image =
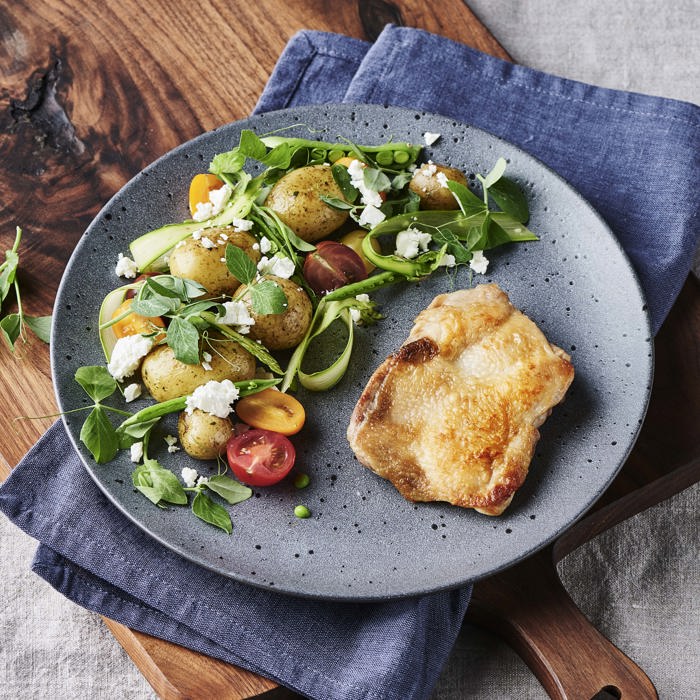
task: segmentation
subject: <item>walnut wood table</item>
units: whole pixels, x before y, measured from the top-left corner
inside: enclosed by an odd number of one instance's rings
[[[25,229],[20,280],[27,314],[49,315],[65,264],[88,223],[114,192],[142,168],[173,147],[201,133],[250,113],[283,47],[295,31],[305,28],[340,32],[373,40],[386,22],[426,28],[508,60],[507,53],[460,0],[429,4],[416,0],[374,1],[276,0],[242,3],[218,1],[197,3],[120,0],[86,3],[74,0],[12,1],[0,8],[0,199],[0,247],[10,248],[17,223]],[[509,571],[476,584],[469,619],[501,632],[523,656],[553,698],[590,698],[605,687],[614,697],[652,698],[657,696],[649,678],[587,622],[560,586],[553,563],[578,545],[621,520],[676,493],[700,478],[697,433],[700,397],[700,285],[691,277],[656,341],[656,374],[650,408],[638,443],[623,470],[594,510],[551,547]],[[105,618],[107,625],[162,698],[297,697],[267,679],[137,632]],[[5,349],[0,351],[0,394],[15,400],[0,402],[0,474],[6,476],[54,419],[10,424],[17,414],[40,415],[56,412],[47,347],[32,338],[12,358]],[[221,45],[236,62],[236,78],[209,85]]]

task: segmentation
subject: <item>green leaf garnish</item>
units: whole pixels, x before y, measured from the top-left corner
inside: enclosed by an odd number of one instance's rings
[[[226,247],[225,254],[227,268],[232,275],[243,284],[248,285],[255,279],[257,272],[257,268],[255,264],[245,252],[240,248],[229,243]]]
[[[249,288],[251,306],[254,312],[261,315],[283,313],[286,309],[288,305],[287,298],[283,290],[277,283],[272,280],[262,280]]]
[[[198,518],[223,530],[231,535],[233,527],[230,516],[227,510],[222,506],[214,502],[204,492],[200,491],[196,494],[192,504],[192,511]]]
[[[186,364],[194,365],[199,363],[199,333],[194,324],[187,320],[178,316],[172,318],[167,330],[166,341],[173,351],[176,359]]]
[[[252,490],[248,487],[229,477],[222,475],[216,475],[208,479],[206,486],[223,498],[230,504],[235,504],[246,500],[252,496]]]
[[[527,200],[522,190],[517,183],[503,176],[496,182],[492,184],[488,191],[493,200],[497,203],[501,210],[521,223],[526,223],[529,218],[529,208]]]
[[[43,342],[48,343],[50,342],[50,337],[52,320],[52,316],[33,317],[25,315],[23,320],[36,336],[40,338]]]
[[[81,429],[80,439],[91,453],[96,462],[100,464],[111,461],[116,455],[119,448],[119,440],[115,429],[109,420],[103,407],[96,405],[86,419]]]
[[[117,390],[117,384],[115,380],[109,372],[104,366],[85,366],[77,369],[75,375],[75,379],[85,391],[92,400],[97,403],[112,395]]]

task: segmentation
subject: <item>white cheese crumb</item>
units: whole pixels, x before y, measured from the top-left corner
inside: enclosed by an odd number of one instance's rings
[[[168,446],[168,452],[172,454],[180,450],[180,448],[176,445],[178,438],[172,435],[166,435],[164,439]]]
[[[359,219],[359,224],[362,226],[369,224],[372,228],[382,222],[386,217],[384,213],[378,208],[372,205],[367,205],[362,212]]]
[[[212,240],[207,237],[202,237],[200,241],[203,247],[208,249],[212,249],[216,247],[216,245]]]
[[[409,228],[406,230],[398,233],[396,237],[396,246],[395,255],[409,259],[412,259],[418,256],[419,252],[424,252],[428,250],[428,246],[432,239],[430,235],[417,229]]]
[[[121,253],[118,254],[118,260],[115,269],[115,273],[119,276],[131,279],[135,278],[139,271],[138,267],[134,261],[130,258],[125,256]]]
[[[254,226],[253,221],[241,218],[235,218],[231,221],[235,231],[249,231]]]
[[[441,133],[425,132],[423,136],[424,136],[425,145],[429,146],[433,145],[441,136]]]
[[[206,371],[212,371],[212,367],[210,363],[206,361],[203,361],[201,364],[202,368]]]
[[[364,181],[364,172],[365,166],[361,161],[354,159],[348,167],[348,173],[351,179],[351,184],[361,193],[361,202],[366,205],[371,205],[375,207],[380,207],[383,201],[378,191],[368,188]]]
[[[199,476],[196,483],[197,486],[204,485],[208,483],[209,482],[209,478],[205,476]]]
[[[130,402],[134,400],[140,396],[142,392],[142,386],[138,383],[133,383],[124,388],[124,397],[126,402]]]
[[[432,176],[436,174],[437,170],[437,166],[430,159],[427,164],[424,164],[421,168],[427,175]]]
[[[260,244],[256,242],[252,245],[252,249],[258,251],[256,250],[260,250]]]
[[[442,266],[450,268],[455,267],[456,263],[456,259],[452,254],[444,253],[437,266]]]
[[[224,241],[224,242],[228,240],[229,237],[228,234],[224,233],[225,232],[220,232],[219,234],[220,240]]]
[[[351,319],[355,325],[359,324],[361,320],[361,313],[358,309],[354,308],[350,308],[349,310]]]
[[[442,171],[436,173],[436,178],[438,182],[441,186],[443,188],[448,188],[448,179],[444,172],[440,172]]]
[[[355,296],[355,300],[362,302],[369,302],[370,300],[369,295],[365,293],[363,293]]]
[[[272,246],[271,242],[267,237],[263,236],[260,240],[259,249],[262,254],[266,254],[271,251]]]
[[[185,485],[189,488],[193,488],[197,482],[199,475],[196,469],[188,467],[184,467],[181,471],[181,476]]]
[[[232,404],[238,397],[239,391],[230,380],[226,379],[220,382],[214,381],[210,381],[203,385],[196,388],[192,394],[186,398],[186,407],[185,411],[190,415],[196,408],[221,418],[226,418],[230,413],[232,409]]]
[[[479,274],[485,274],[488,267],[489,261],[484,255],[483,251],[474,251],[472,258],[469,263],[470,268],[475,272]]]
[[[196,240],[200,240],[202,237],[204,231],[205,230],[200,228],[200,229],[195,230],[192,234],[192,238]]]
[[[211,202],[198,202],[195,211],[192,217],[194,221],[199,222],[205,221],[213,216],[213,206]]]
[[[222,304],[224,308],[224,314],[217,317],[217,322],[225,325],[244,326],[249,326],[254,325],[255,321],[250,315],[248,307],[241,301],[229,301]]]
[[[143,442],[136,442],[131,445],[130,450],[130,457],[131,461],[135,463],[139,463],[143,456]]]
[[[294,274],[295,268],[294,262],[291,259],[274,255],[272,258],[262,257],[257,266],[258,270],[261,275],[270,274],[282,278],[288,279]]]
[[[141,335],[130,335],[118,339],[113,349],[110,361],[107,368],[111,375],[118,381],[130,376],[134,373],[139,366],[142,358],[149,352],[153,344],[153,339],[145,337]]]
[[[232,193],[232,187],[227,183],[219,188],[210,190],[209,195],[209,200],[212,205],[212,216],[215,216],[221,212],[229,201]]]
[[[186,243],[185,239],[181,241],[179,241],[175,246],[176,249],[179,248],[183,247]]]

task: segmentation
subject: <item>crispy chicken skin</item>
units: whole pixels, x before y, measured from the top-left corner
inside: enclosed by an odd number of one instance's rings
[[[438,296],[419,314],[407,341],[378,367],[358,401],[346,434],[358,461],[392,482],[403,496],[412,501],[444,501],[489,515],[501,515],[524,480],[539,436],[538,427],[545,421],[553,406],[562,401],[575,373],[568,354],[550,343],[532,320],[513,307],[505,293],[494,283]]]

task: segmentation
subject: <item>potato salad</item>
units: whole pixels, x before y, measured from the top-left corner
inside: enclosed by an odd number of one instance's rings
[[[76,379],[95,403],[82,428],[81,439],[98,463],[109,463],[121,449],[128,450],[134,465],[133,486],[156,505],[190,505],[196,517],[231,533],[231,515],[221,500],[230,505],[249,498],[252,488],[269,487],[290,475],[301,489],[309,478],[295,469],[294,437],[304,428],[305,410],[294,394],[299,385],[310,391],[329,391],[341,380],[352,358],[355,325],[372,325],[382,318],[371,294],[386,285],[411,282],[464,265],[476,274],[485,272],[489,262],[484,252],[503,243],[537,240],[526,227],[529,207],[518,185],[504,176],[506,162],[499,158],[489,174],[468,174],[450,165],[422,161],[422,146],[404,143],[363,146],[243,132],[236,147],[213,158],[208,172],[195,175],[186,194],[190,218],[138,236],[115,262],[115,287],[101,303],[99,325],[106,365],[79,368]],[[219,465],[216,475],[201,476],[194,461],[178,476],[149,453],[149,440],[162,417],[178,412],[177,433],[165,437],[168,453],[183,450],[195,460],[216,460]],[[337,325],[343,329],[346,347],[311,370],[304,361],[309,350]],[[134,413],[105,405],[104,400],[119,391],[127,404],[150,395],[152,402]],[[308,507],[296,506],[296,517],[310,517]],[[123,421],[115,427],[109,415],[118,414]]]

